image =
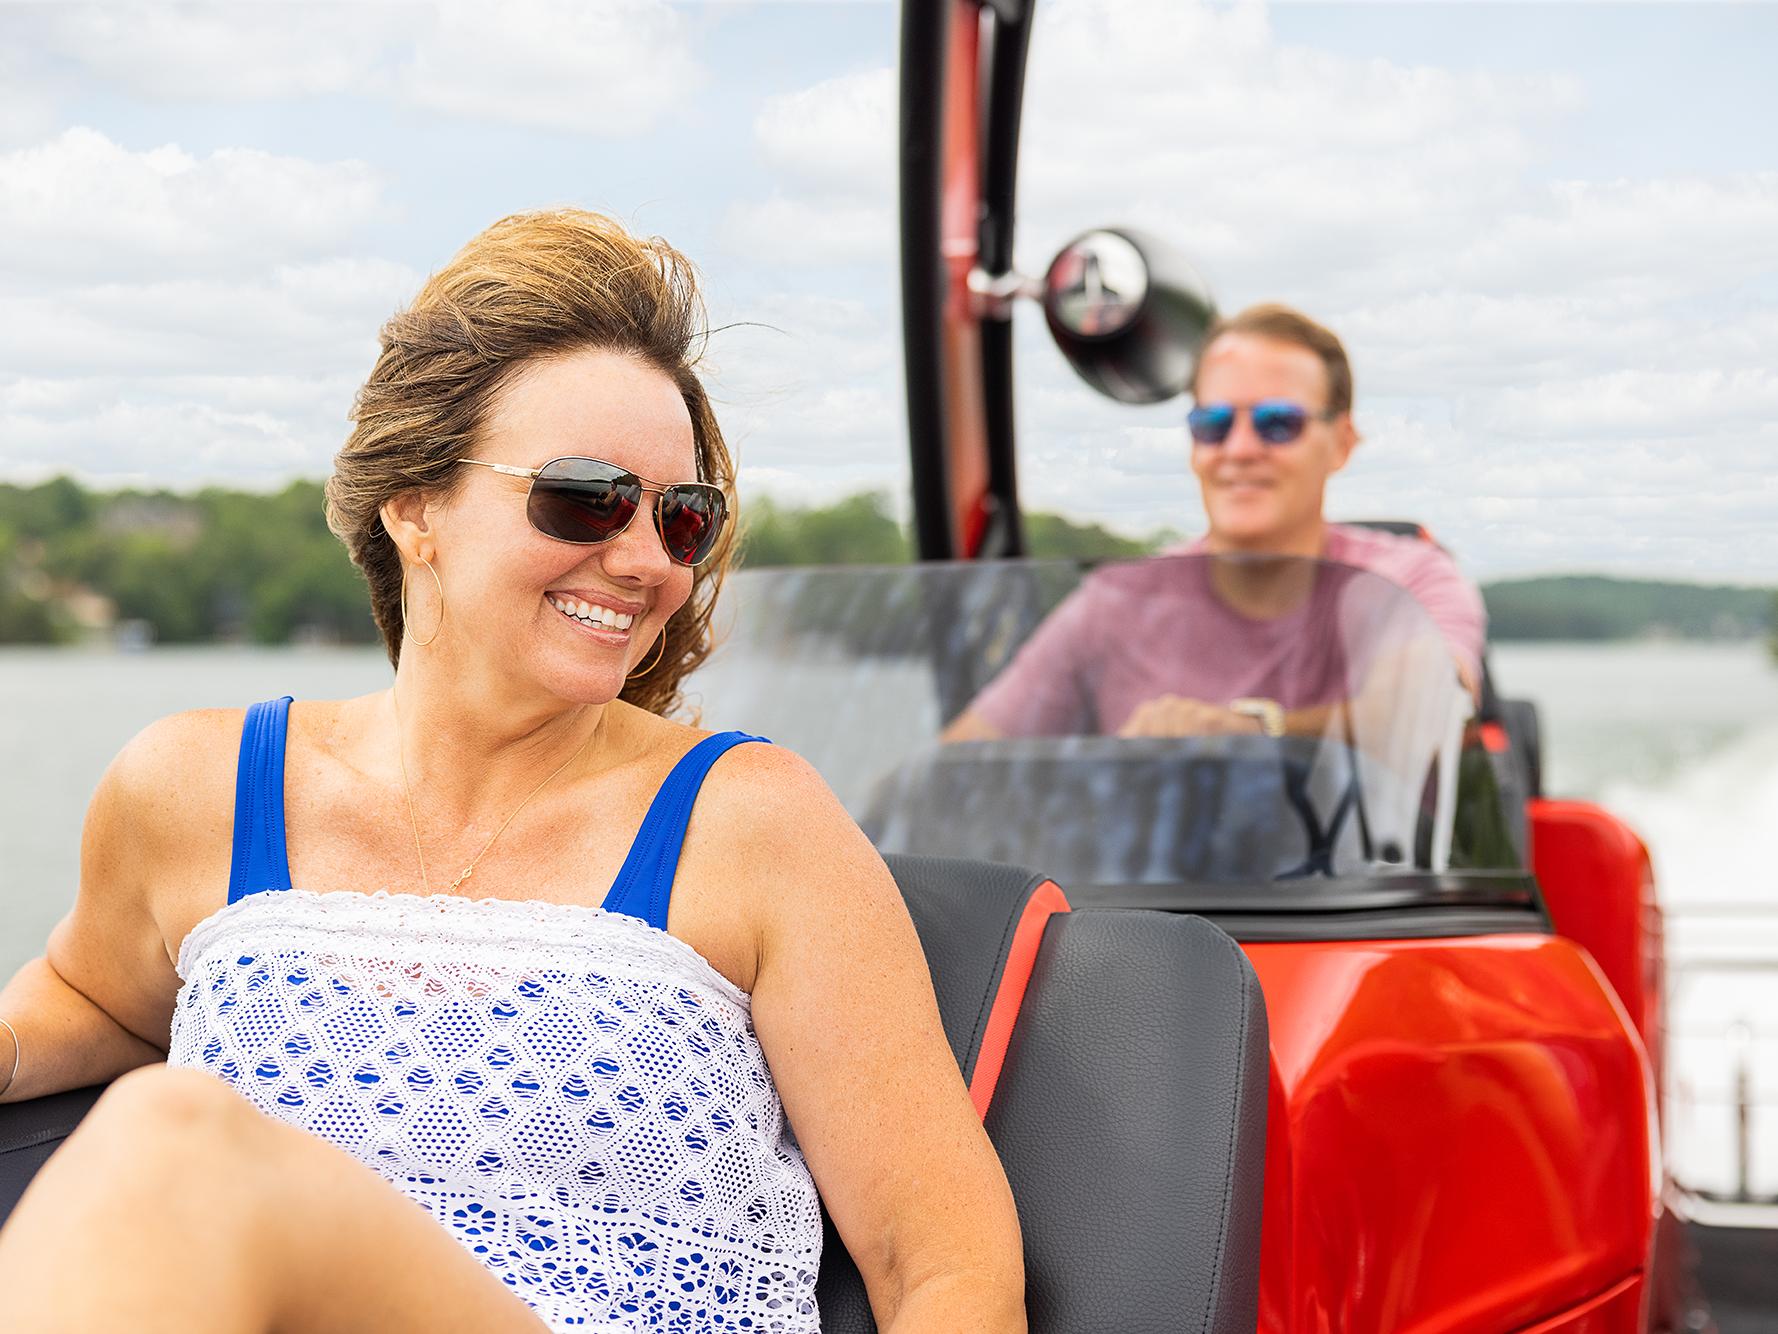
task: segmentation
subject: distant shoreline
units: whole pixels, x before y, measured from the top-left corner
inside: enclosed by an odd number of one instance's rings
[[[1772,637],[1778,592],[1768,589],[1579,575],[1496,581],[1482,587],[1490,621],[1490,637],[1495,643],[1558,640],[1585,642],[1664,641],[1750,641]]]
[[[297,481],[272,494],[208,488],[189,495],[160,490],[94,491],[65,476],[32,486],[0,483],[0,644],[112,642],[125,649],[156,645],[253,642],[264,645],[377,644],[363,579],[325,523],[321,482]],[[1778,590],[1592,575],[1558,575],[1495,581],[1483,586],[1492,642],[1748,641],[1778,637]],[[759,496],[746,503],[739,555],[743,568],[801,565],[895,564],[911,559],[911,544],[886,495],[866,491],[823,506],[789,507]],[[1138,539],[1050,513],[1024,514],[1028,550],[1037,558],[1112,559],[1139,557],[1178,544],[1182,534],[1163,530]]]

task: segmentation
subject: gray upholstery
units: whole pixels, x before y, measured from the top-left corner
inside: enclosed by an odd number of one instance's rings
[[[34,1175],[96,1101],[103,1088],[93,1087],[0,1106],[0,1223],[4,1222]]]
[[[1016,926],[1033,892],[1047,881],[1047,877],[1022,867],[912,855],[887,858],[913,920],[931,971],[945,1032],[966,1082],[973,1077],[989,1010],[997,993]]]
[[[1248,960],[1228,936],[1202,919],[1158,912],[1098,909],[1059,915],[1049,922],[986,1124],[1013,1186],[1023,1228],[1031,1334],[1083,1334],[1087,1331],[1250,1334],[1256,1322],[1267,1081],[1267,1034],[1263,998]],[[890,857],[933,967],[941,1009],[979,1004],[979,987],[966,995],[945,982],[946,968],[969,968],[969,956],[994,957],[1020,873],[983,863]],[[819,1291],[824,1334],[867,1334],[875,1329],[858,1275],[830,1226]],[[1001,923],[945,909],[950,898],[1001,905]],[[947,1035],[964,1028],[946,1014]]]
[[[1099,1330],[1249,1334],[1256,1325],[1267,1080],[1267,1032],[1263,997],[1246,957],[1228,936],[1202,919],[1155,912],[1104,910],[1075,911],[1050,923],[987,1125],[1014,1187],[1025,1237],[1030,1325],[1034,1334]]]

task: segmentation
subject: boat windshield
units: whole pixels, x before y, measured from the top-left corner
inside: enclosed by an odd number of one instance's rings
[[[718,617],[720,647],[686,686],[707,727],[742,727],[795,749],[816,765],[880,850],[1024,863],[1072,886],[1318,883],[1520,867],[1486,751],[1478,744],[1472,701],[1442,634],[1408,592],[1357,568],[1305,559],[1172,555],[1112,564],[1020,561],[741,571],[729,581]]]

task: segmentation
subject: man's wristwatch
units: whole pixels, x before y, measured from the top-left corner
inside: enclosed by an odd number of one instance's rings
[[[1267,737],[1278,738],[1284,735],[1285,712],[1280,704],[1272,699],[1260,697],[1243,697],[1232,700],[1228,706],[1231,712],[1255,719],[1260,725],[1261,732]]]

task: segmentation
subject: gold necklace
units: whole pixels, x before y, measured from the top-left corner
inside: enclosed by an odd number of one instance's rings
[[[517,815],[532,798],[582,754],[598,730],[596,725],[574,753],[555,770],[532,789],[470,861],[445,892],[452,895],[471,876],[475,867]],[[429,896],[431,892],[406,766],[398,695],[392,684],[391,695],[397,722],[397,747],[405,796],[424,889]]]

